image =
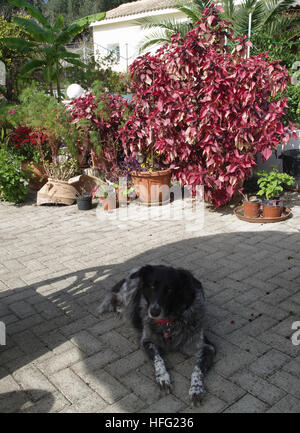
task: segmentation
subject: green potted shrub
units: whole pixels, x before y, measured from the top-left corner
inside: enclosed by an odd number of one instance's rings
[[[258,177],[257,183],[259,188],[257,195],[266,197],[263,203],[263,217],[268,218],[273,218],[280,217],[283,210],[283,200],[280,196],[284,189],[285,185],[289,186],[293,185],[295,180],[293,176],[291,176],[286,173],[280,173],[276,167],[272,167],[272,171],[268,172],[265,170],[257,173]]]
[[[0,196],[2,200],[14,203],[19,203],[25,200],[28,190],[29,180],[29,176],[27,172],[22,169],[22,157],[17,156],[10,152],[7,145],[7,140],[4,139],[4,132],[2,129],[0,136]]]

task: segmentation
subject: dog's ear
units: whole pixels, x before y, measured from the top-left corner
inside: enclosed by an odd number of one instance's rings
[[[144,279],[146,275],[153,271],[153,267],[151,265],[148,265],[144,266],[132,274],[130,275],[130,279],[139,278],[140,278]]]

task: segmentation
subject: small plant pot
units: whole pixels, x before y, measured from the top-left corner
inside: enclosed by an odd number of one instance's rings
[[[102,200],[102,206],[105,212],[106,211],[107,211],[115,209],[118,207],[117,204],[116,198],[114,197],[107,197]]]
[[[81,196],[76,198],[77,203],[79,211],[80,210],[88,210],[92,209],[92,197],[88,195],[89,196]]]
[[[272,201],[268,201],[263,203],[263,217],[266,218],[279,218],[281,215],[283,210],[283,206],[282,203],[278,204],[269,203]]]
[[[259,217],[261,204],[260,200],[256,200],[254,201],[245,201],[243,202],[244,216],[247,217],[255,218]]]

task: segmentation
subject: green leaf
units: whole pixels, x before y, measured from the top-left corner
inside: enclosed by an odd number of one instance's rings
[[[62,27],[64,23],[64,19],[63,15],[60,15],[55,22],[53,28],[53,32],[57,32],[57,31],[61,30]]]
[[[36,59],[32,59],[34,60],[30,60],[21,68],[20,73],[22,74],[26,74],[34,72],[36,70],[43,68],[45,65],[45,61]]]
[[[54,37],[52,32],[44,29],[35,22],[35,21],[19,17],[14,17],[14,22],[25,29],[37,42],[45,42],[49,43],[53,42]]]
[[[33,18],[37,19],[40,24],[49,29],[51,29],[51,26],[46,17],[44,17],[42,13],[40,11],[30,4],[23,0],[8,0],[10,4],[17,7],[24,8]]]
[[[84,67],[86,66],[85,63],[84,63],[79,60],[71,58],[66,58],[66,60],[67,62],[79,67]]]
[[[13,49],[20,51],[30,51],[36,47],[35,43],[29,42],[21,38],[2,38],[1,40],[0,38],[0,42],[3,42],[8,48]]]
[[[86,16],[73,22],[72,24],[78,24],[78,25],[86,27],[87,26],[93,22],[100,21],[104,19],[105,19],[106,15],[105,11],[100,13],[98,13]]]

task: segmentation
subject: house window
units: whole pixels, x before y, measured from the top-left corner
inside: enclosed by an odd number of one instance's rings
[[[113,44],[108,44],[107,47],[108,53],[114,53],[117,62],[121,61],[120,60],[120,45],[117,43]]]

